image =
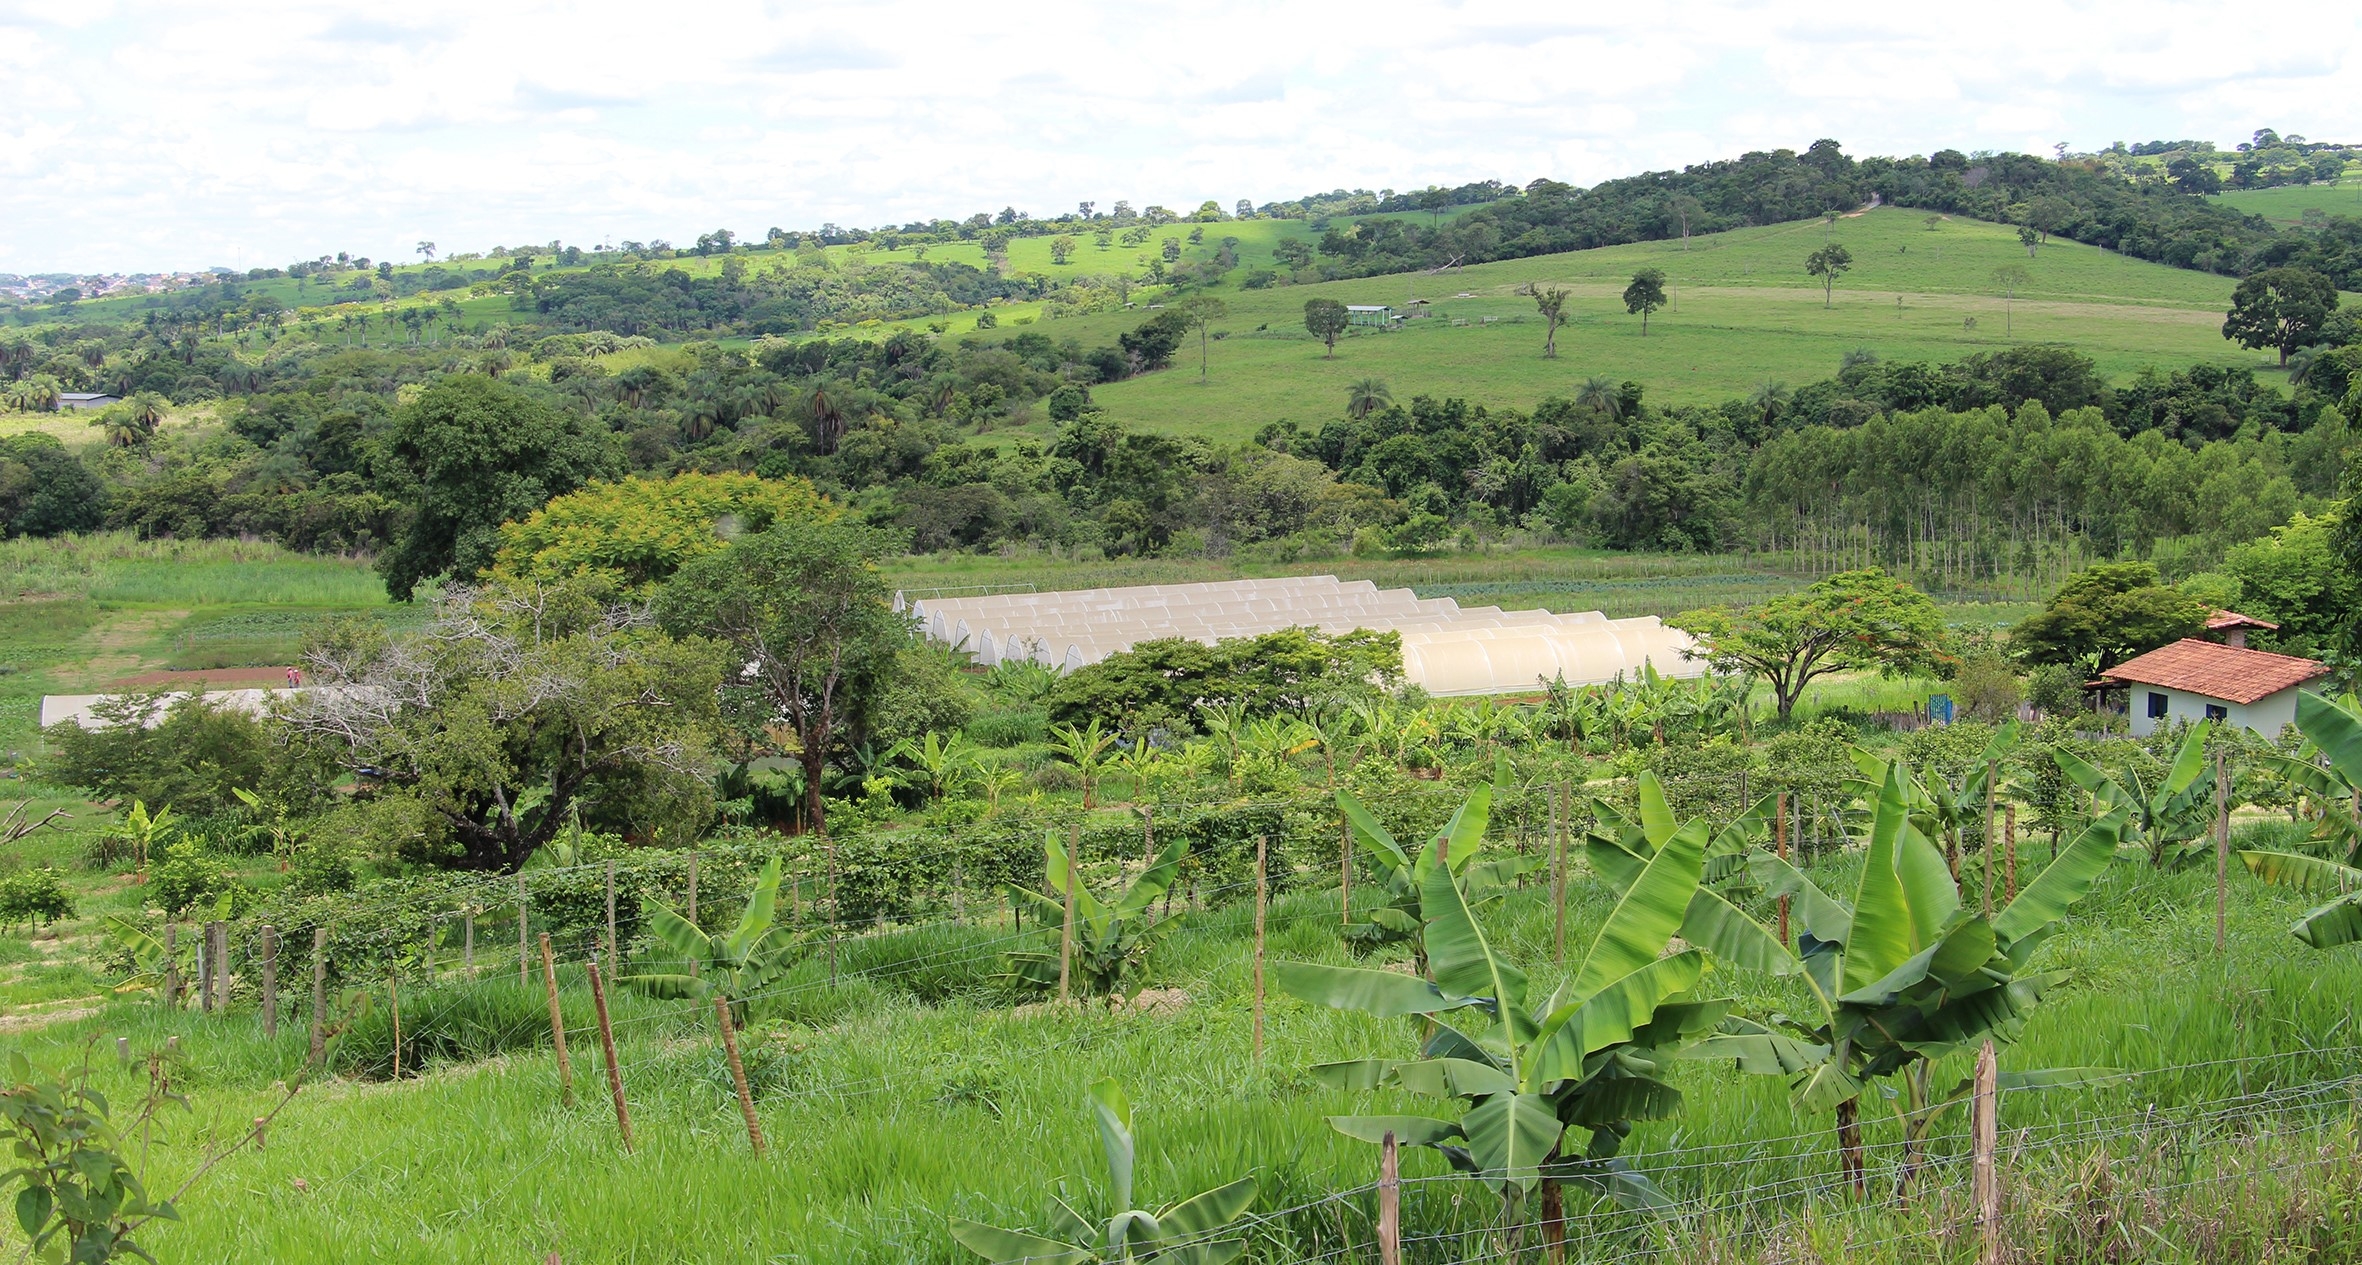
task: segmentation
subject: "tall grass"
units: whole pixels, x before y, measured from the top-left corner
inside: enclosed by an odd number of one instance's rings
[[[0,541],[0,598],[78,597],[102,603],[181,607],[244,604],[317,607],[368,607],[386,604],[383,585],[364,560],[295,553],[272,543],[242,540],[140,540],[126,531],[53,538]]]

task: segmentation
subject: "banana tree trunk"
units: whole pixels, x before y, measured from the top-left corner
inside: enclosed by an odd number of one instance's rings
[[[1564,1260],[1566,1235],[1562,1191],[1557,1180],[1545,1174],[1540,1181],[1540,1226],[1544,1249],[1544,1256],[1549,1265],[1557,1265]]]
[[[1842,1172],[1858,1197],[1867,1197],[1866,1169],[1858,1113],[1858,1100],[1848,1100],[1838,1104],[1835,1110],[1837,1135]]]

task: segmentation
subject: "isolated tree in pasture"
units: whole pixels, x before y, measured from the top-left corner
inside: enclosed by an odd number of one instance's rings
[[[1375,378],[1363,378],[1351,385],[1347,407],[1348,414],[1357,420],[1366,418],[1371,414],[1389,407],[1393,403],[1388,385],[1384,380]]]
[[[1333,358],[1335,342],[1348,326],[1348,314],[1344,305],[1337,300],[1321,298],[1307,301],[1304,308],[1305,327],[1315,337],[1321,339],[1326,348],[1325,358]]]
[[[1697,654],[1720,670],[1761,675],[1773,691],[1778,717],[1786,720],[1811,680],[1838,671],[1922,669],[1950,659],[1950,636],[1936,604],[1922,592],[1875,567],[1832,575],[1804,589],[1740,610],[1718,607],[1685,612],[1669,622],[1698,638]]]
[[[2249,349],[2276,349],[2283,368],[2294,351],[2316,340],[2339,303],[2340,296],[2334,283],[2317,271],[2296,267],[2278,267],[2257,272],[2242,280],[2236,289],[2223,328],[2223,336]]]
[[[1642,316],[1641,334],[1645,338],[1650,315],[1665,306],[1668,301],[1665,289],[1666,275],[1659,269],[1645,268],[1635,274],[1622,296],[1628,312]]]
[[[1227,314],[1227,307],[1221,300],[1210,295],[1199,294],[1182,301],[1178,308],[1185,329],[1195,332],[1199,338],[1201,349],[1201,384],[1207,381],[1210,333],[1211,324]]]
[[[1077,239],[1070,235],[1061,235],[1051,240],[1050,249],[1053,264],[1060,265],[1067,264],[1078,245]]]
[[[1532,290],[1540,315],[1546,320],[1545,358],[1555,358],[1555,331],[1563,323],[1565,305],[1570,293],[1563,287],[1546,287],[1534,286]]]
[[[1806,273],[1823,279],[1825,294],[1825,308],[1833,306],[1833,287],[1838,277],[1850,269],[1853,261],[1849,251],[1843,245],[1831,243],[1812,253],[1806,261]]]
[[[416,252],[428,261],[432,262],[437,252],[437,246],[433,241],[420,240],[416,246]]]
[[[1689,247],[1693,224],[1703,217],[1703,205],[1695,198],[1686,194],[1675,196],[1668,201],[1667,209],[1677,222],[1680,236],[1685,252]]]
[[[1996,288],[2003,289],[2005,296],[2005,337],[2013,332],[2014,302],[2015,291],[2030,284],[2032,277],[2023,265],[2010,264],[1993,270],[1990,283]]]
[[[2030,226],[2021,226],[2017,232],[2018,241],[2027,251],[2029,258],[2035,257],[2042,242],[2042,236],[2039,231]]]

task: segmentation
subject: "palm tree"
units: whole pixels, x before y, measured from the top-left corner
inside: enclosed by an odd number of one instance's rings
[[[709,397],[699,399],[691,404],[684,416],[682,426],[685,436],[693,443],[702,442],[714,433],[721,418],[722,409],[718,402]]]
[[[1623,404],[1622,395],[1617,385],[1604,375],[1593,375],[1585,380],[1578,389],[1575,402],[1580,407],[1591,408],[1612,420],[1619,420]]]
[[[814,432],[815,446],[822,455],[834,454],[847,428],[846,416],[836,400],[831,397],[827,384],[814,386],[808,402]]]
[[[1376,378],[1364,378],[1352,384],[1349,393],[1347,413],[1356,420],[1365,419],[1372,413],[1393,406],[1390,390],[1386,382]]]
[[[1793,392],[1783,383],[1768,379],[1750,395],[1750,402],[1760,417],[1766,430],[1773,425],[1793,397]]]

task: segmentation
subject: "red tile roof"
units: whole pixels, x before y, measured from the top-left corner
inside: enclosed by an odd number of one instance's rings
[[[2205,626],[2208,631],[2223,631],[2236,628],[2251,628],[2277,632],[2279,625],[2275,623],[2239,613],[2225,610],[2217,610],[2208,620]]]
[[[2318,661],[2257,650],[2233,647],[2199,639],[2184,639],[2124,662],[2100,674],[2114,682],[2153,685],[2245,705],[2327,674],[2328,666]]]

